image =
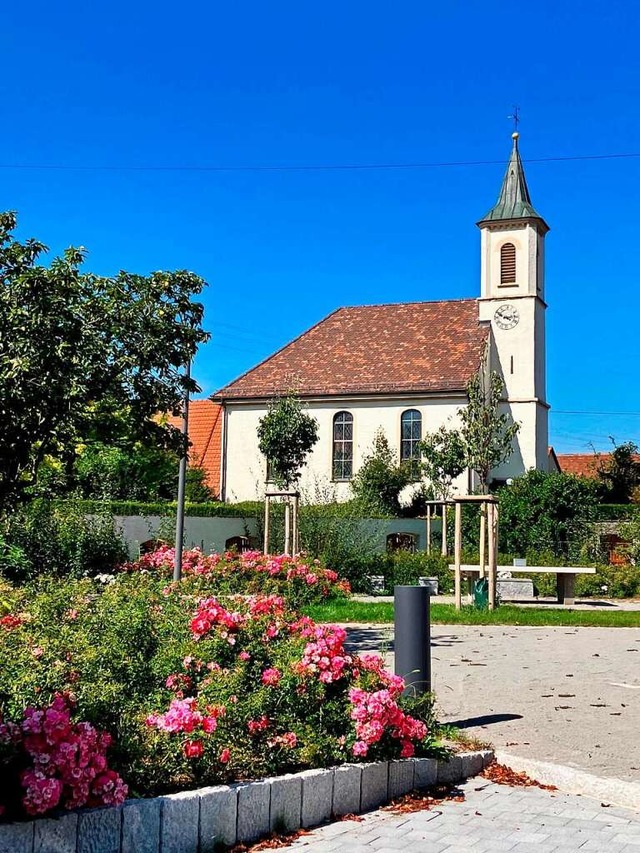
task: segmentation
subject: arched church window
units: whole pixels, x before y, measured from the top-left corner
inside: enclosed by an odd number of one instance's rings
[[[514,243],[506,243],[501,246],[500,255],[501,264],[500,271],[500,284],[511,284],[516,283],[516,249]]]
[[[345,410],[335,415],[333,421],[332,471],[333,480],[351,480],[353,473],[353,415]]]
[[[418,469],[418,461],[420,456],[419,449],[419,445],[422,435],[422,420],[421,413],[417,410],[411,409],[403,412],[401,416],[401,431],[400,454],[401,462],[407,462],[411,463],[413,473],[417,475]]]

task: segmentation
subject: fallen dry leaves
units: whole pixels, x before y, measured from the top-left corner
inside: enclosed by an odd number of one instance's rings
[[[271,850],[289,846],[292,842],[301,837],[312,834],[307,830],[302,829],[291,833],[279,835],[280,834],[272,834],[267,838],[253,844],[248,845],[242,844],[237,844],[229,850],[229,853],[259,853],[259,851]]]
[[[544,790],[554,791],[558,788],[553,785],[546,785],[532,779],[526,774],[522,772],[517,772],[503,765],[494,762],[483,769],[480,775],[485,778],[495,783],[515,787],[537,787]]]
[[[464,794],[459,788],[448,786],[437,786],[421,792],[414,791],[394,800],[387,806],[382,809],[397,814],[406,814],[430,809],[447,801],[464,802],[465,798]]]

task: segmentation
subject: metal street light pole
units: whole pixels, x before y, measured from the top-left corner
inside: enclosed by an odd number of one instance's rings
[[[175,545],[175,551],[173,581],[180,581],[182,574],[182,562],[184,527],[185,499],[185,493],[187,462],[188,436],[189,394],[188,388],[185,392],[183,408],[182,433],[185,439],[184,455],[180,458],[179,467]],[[189,361],[186,367],[185,376],[189,381],[191,365]]]

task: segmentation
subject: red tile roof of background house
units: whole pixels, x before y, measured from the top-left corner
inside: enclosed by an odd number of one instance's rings
[[[260,364],[217,392],[213,399],[264,398],[294,390],[303,396],[379,393],[401,393],[464,390],[468,381],[481,364],[489,332],[488,324],[479,324],[477,299],[408,303],[340,308]]]
[[[562,473],[566,473],[591,478],[597,478],[597,472],[599,467],[605,465],[610,461],[612,454],[606,453],[586,453],[582,454],[556,454]],[[634,456],[635,461],[640,463],[640,455]]]
[[[584,454],[557,454],[557,459],[562,473],[591,478],[596,478],[598,467],[609,458],[609,454],[582,453]]]
[[[189,436],[191,443],[188,461],[203,468],[207,475],[206,480],[207,484],[216,495],[220,493],[221,470],[221,454],[223,414],[222,406],[209,399],[191,400],[189,408]],[[183,421],[180,417],[169,416],[167,420],[170,424],[180,429]]]

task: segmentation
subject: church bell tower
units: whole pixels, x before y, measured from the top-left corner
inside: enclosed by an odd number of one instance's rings
[[[519,135],[517,131],[512,134],[513,144],[511,154],[497,202],[477,224],[481,232],[481,295],[479,303],[479,319],[491,324],[490,368],[502,376],[505,386],[505,408],[520,425],[512,457],[493,474],[499,480],[519,475],[530,468],[548,470],[548,404],[546,398],[545,294],[544,279],[544,243],[549,227],[532,205],[518,146]]]

